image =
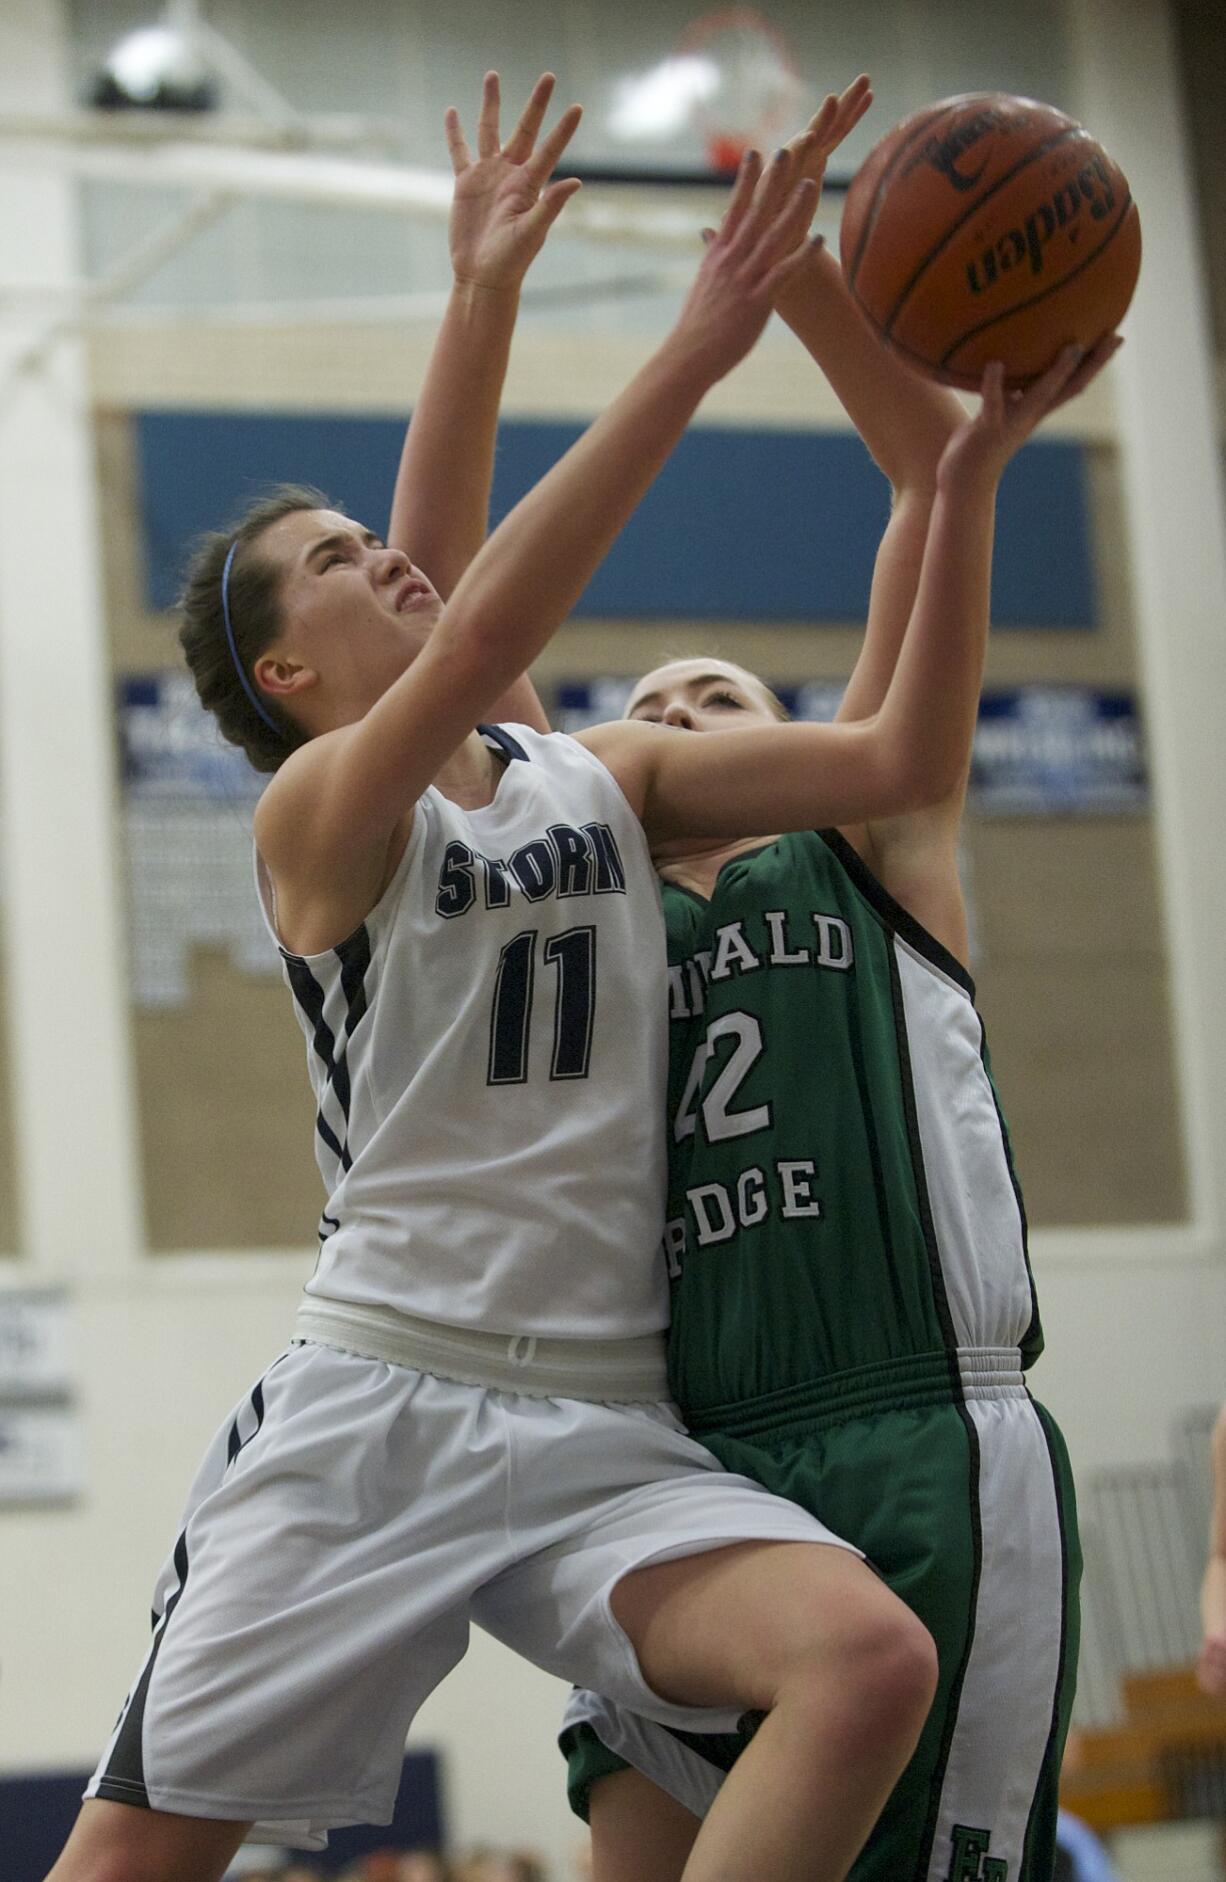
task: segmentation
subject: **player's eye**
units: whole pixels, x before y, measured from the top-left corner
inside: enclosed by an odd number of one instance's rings
[[[709,696],[705,702],[708,706],[713,705],[738,709],[743,709],[743,702],[734,695],[728,692],[717,692]]]

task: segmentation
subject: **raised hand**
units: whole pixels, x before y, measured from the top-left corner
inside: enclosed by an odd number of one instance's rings
[[[1124,343],[1119,335],[1108,335],[1087,354],[1075,346],[1065,347],[1047,370],[1021,391],[1006,387],[1004,365],[995,361],[986,368],[982,382],[980,410],[965,420],[951,436],[938,465],[938,485],[947,489],[969,479],[998,478],[1005,466],[1049,413],[1078,395],[1093,380]]]
[[[821,190],[829,157],[866,113],[873,100],[870,77],[866,74],[861,74],[839,94],[829,93],[807,126],[785,146],[792,160],[795,179],[808,178]]]
[[[764,170],[760,153],[749,151],[742,160],[720,229],[707,232],[707,249],[674,331],[707,358],[713,380],[726,372],[748,352],[764,328],[777,296],[810,253],[807,234],[817,199],[817,187],[811,179],[792,180],[792,159],[786,150],[778,150]]]
[[[548,72],[539,79],[517,124],[504,146],[500,138],[500,85],[496,72],[485,75],[477,132],[477,156],[472,157],[455,108],[449,106],[443,121],[456,184],[449,226],[451,260],[456,280],[489,289],[517,289],[563,206],[581,188],[578,179],[548,180],[580,121],[581,106],[570,105],[537,148],[537,142],[556,80]]]

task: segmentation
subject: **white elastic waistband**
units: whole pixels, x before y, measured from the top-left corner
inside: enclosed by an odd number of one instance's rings
[[[996,1348],[957,1348],[958,1369],[965,1398],[990,1398],[1013,1397],[1025,1398],[1029,1396],[1022,1373],[1020,1350],[1016,1347]]]
[[[583,1340],[486,1333],[417,1318],[388,1307],[328,1300],[312,1296],[302,1301],[295,1314],[294,1337],[462,1383],[535,1397],[562,1397],[605,1402],[658,1402],[669,1399],[664,1333],[616,1340]]]

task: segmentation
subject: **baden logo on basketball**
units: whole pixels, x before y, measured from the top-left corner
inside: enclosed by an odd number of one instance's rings
[[[1094,221],[1102,221],[1115,209],[1116,197],[1107,167],[1097,156],[1084,166],[1073,181],[1062,184],[1049,199],[1039,204],[1024,220],[1020,227],[1010,228],[985,249],[979,259],[966,264],[967,281],[972,294],[981,294],[1005,273],[1028,259],[1032,276],[1043,274],[1046,247],[1058,231],[1067,231],[1067,240],[1076,242],[1080,232],[1075,225],[1085,205]]]

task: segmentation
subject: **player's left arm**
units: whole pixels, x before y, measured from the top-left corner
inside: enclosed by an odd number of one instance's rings
[[[844,724],[872,717],[885,700],[915,606],[943,453],[965,419],[964,403],[951,390],[917,374],[881,342],[857,309],[836,257],[824,247],[812,253],[778,298],[777,309],[818,364],[890,486],[892,510],[875,559],[864,641],[837,716]],[[899,817],[854,824],[843,831],[891,893],[961,960],[967,952],[967,923],[956,861],[976,722],[973,714],[964,727],[963,753],[954,790],[938,801]],[[796,173],[822,183],[828,159],[872,103],[870,81],[863,75],[839,95],[829,94],[807,128],[789,146]],[[1114,351],[1113,343],[1088,358],[1064,391],[1059,402],[1075,396]]]
[[[846,832],[887,890],[962,962],[967,960],[969,940],[967,918],[958,867],[958,851],[978,715],[978,689],[956,732],[959,756],[953,790],[928,806],[895,818],[875,819]],[[889,529],[880,554],[890,550],[893,559],[886,571],[885,622],[879,648],[895,636],[893,613],[909,581],[910,548],[888,543]],[[1103,368],[1123,341],[1111,335],[1085,356],[1049,406],[1052,410],[1077,396]],[[1002,423],[1035,390],[1033,386],[1025,394],[1001,389],[999,412]],[[957,446],[956,442],[943,448],[942,463]],[[874,671],[866,682],[871,689],[878,685],[878,676]],[[931,529],[932,510],[929,505],[925,530]],[[874,578],[874,603],[879,599]],[[951,659],[957,656],[951,642]]]
[[[871,718],[886,697],[916,599],[942,453],[966,414],[954,392],[920,376],[884,347],[858,310],[835,255],[824,246],[811,255],[778,300],[779,313],[820,368],[890,487],[890,516],[875,559],[864,640],[837,716],[844,723]],[[948,798],[895,820],[846,826],[843,833],[897,898],[960,956],[965,952],[966,922],[955,861],[966,774]],[[796,171],[822,184],[829,158],[873,102],[870,81],[863,74],[840,94],[829,94],[807,127],[789,146]]]
[[[1225,1405],[1217,1417],[1211,1441],[1212,1501],[1208,1557],[1201,1591],[1202,1643],[1197,1663],[1197,1678],[1203,1690],[1214,1696],[1226,1696],[1226,1409]]]
[[[540,135],[555,83],[552,74],[542,75],[505,146],[500,139],[500,81],[493,71],[485,76],[473,158],[454,107],[445,114],[446,137],[456,183],[448,230],[454,285],[406,435],[393,498],[387,542],[411,555],[446,600],[485,540],[500,404],[524,277],[565,203],[580,188],[577,180],[548,181],[579,122],[581,108],[572,104],[542,139]],[[497,703],[490,716],[551,729],[530,680],[524,675]]]
[[[875,564],[865,641],[840,711],[840,719],[863,719],[877,711],[885,697],[914,602],[942,451],[966,414],[954,392],[918,375],[884,347],[856,307],[836,256],[825,245],[813,251],[779,297],[776,309],[818,365],[891,489],[892,512]],[[871,82],[863,73],[839,94],[829,94],[806,128],[787,145],[796,175],[808,177],[822,187],[829,158],[869,109],[872,102]]]

